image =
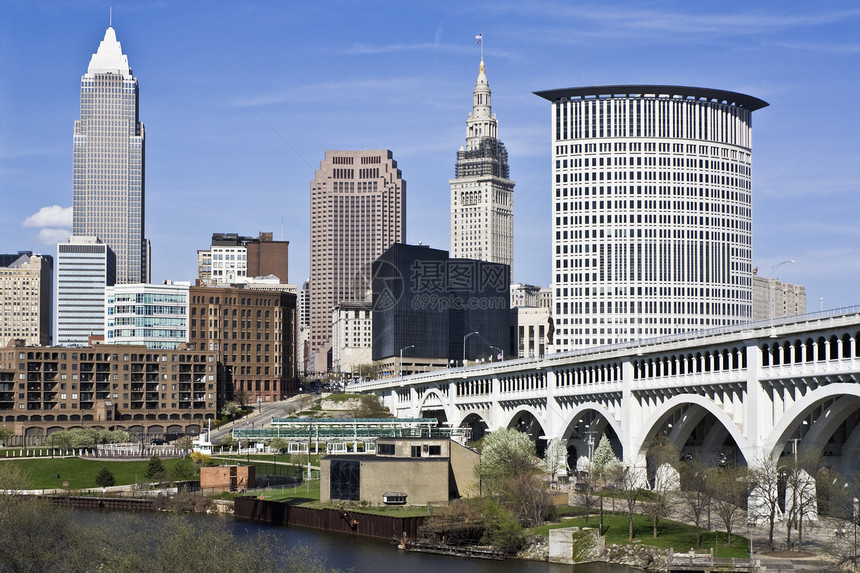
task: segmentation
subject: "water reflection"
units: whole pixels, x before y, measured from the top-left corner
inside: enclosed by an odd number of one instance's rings
[[[332,533],[307,528],[270,526],[224,517],[195,514],[188,516],[192,523],[201,528],[223,526],[240,540],[253,537],[261,532],[274,537],[275,543],[287,548],[303,545],[326,557],[328,566],[344,569],[351,568],[357,573],[382,571],[386,573],[432,571],[451,573],[633,573],[635,569],[601,563],[576,565],[576,566],[517,560],[498,561],[460,558],[438,555],[398,551],[394,545],[384,540]],[[144,520],[149,521],[165,519],[167,515],[160,513],[139,513],[109,512],[112,519]],[[82,521],[100,522],[109,517],[97,510],[81,510],[78,514]]]

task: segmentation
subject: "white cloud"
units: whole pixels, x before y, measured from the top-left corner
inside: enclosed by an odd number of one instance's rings
[[[65,243],[72,233],[69,229],[44,228],[39,231],[39,239],[43,244],[52,245],[59,243]]]
[[[36,213],[26,218],[22,224],[25,227],[30,227],[60,229],[71,229],[73,222],[73,212],[72,207],[63,207],[56,205],[43,207]]]

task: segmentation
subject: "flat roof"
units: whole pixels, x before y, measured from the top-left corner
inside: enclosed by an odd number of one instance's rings
[[[575,87],[537,91],[532,93],[552,102],[567,98],[596,99],[603,98],[651,95],[658,96],[678,97],[684,99],[714,101],[745,108],[753,111],[769,106],[767,102],[755,97],[731,91],[708,88],[665,85],[605,85],[601,86]]]

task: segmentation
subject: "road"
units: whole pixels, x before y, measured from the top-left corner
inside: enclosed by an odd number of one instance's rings
[[[308,408],[319,395],[315,394],[299,394],[286,400],[272,403],[261,403],[262,411],[256,407],[254,412],[242,418],[218,428],[212,430],[210,440],[213,444],[219,443],[236,428],[262,428],[269,427],[273,418],[285,417]]]

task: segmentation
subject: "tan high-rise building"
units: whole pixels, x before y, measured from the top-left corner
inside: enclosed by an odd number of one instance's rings
[[[370,288],[370,267],[372,262],[395,243],[404,242],[406,230],[406,185],[390,150],[354,151],[334,151],[328,150],[311,185],[311,246],[309,372],[324,372],[328,370],[332,336],[331,317],[332,309],[341,302],[353,302],[367,299]]]
[[[753,320],[766,320],[780,317],[801,315],[806,313],[806,294],[804,286],[783,282],[777,279],[760,276],[754,270],[753,281]]]
[[[498,125],[491,106],[491,94],[482,58],[473,94],[473,109],[466,122],[467,132],[466,145],[458,151],[454,179],[449,180],[451,193],[451,258],[468,258],[509,265],[513,272],[513,195],[515,183],[509,177],[508,156],[504,145],[498,138]]]
[[[21,340],[24,344],[34,346],[49,346],[52,342],[52,309],[53,257],[43,255],[34,255],[29,252],[21,252],[17,254],[0,254],[0,347],[4,347],[12,340]]]

